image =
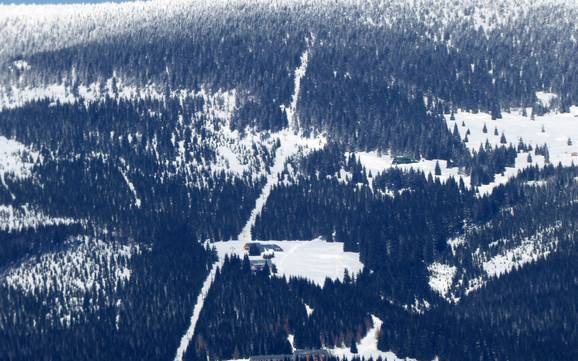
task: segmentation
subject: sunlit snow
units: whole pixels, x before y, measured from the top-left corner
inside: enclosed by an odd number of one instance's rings
[[[350,352],[350,348],[344,346],[342,347],[329,349],[327,350],[335,356],[343,359],[345,358],[350,360],[356,357],[364,358],[367,359],[372,358],[376,361],[380,356],[383,361],[411,361],[415,359],[407,358],[399,358],[392,352],[388,352],[380,351],[377,346],[378,340],[378,334],[383,323],[381,319],[373,315],[371,315],[373,327],[368,330],[367,333],[360,341],[357,345],[358,353],[354,354]]]
[[[363,270],[363,264],[360,262],[358,253],[343,251],[343,243],[335,242],[330,242],[320,239],[316,239],[309,241],[258,241],[264,244],[278,244],[283,250],[283,252],[275,252],[275,257],[271,260],[277,268],[279,276],[283,275],[287,277],[292,276],[306,278],[321,286],[323,285],[326,278],[343,280],[344,272],[346,268],[350,274],[356,274]],[[247,243],[244,241],[213,242],[221,259],[228,255],[236,255],[243,257],[245,253],[243,246]]]

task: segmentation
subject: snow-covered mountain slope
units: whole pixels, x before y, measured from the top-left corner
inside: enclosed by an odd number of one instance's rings
[[[89,237],[82,237],[68,241],[62,250],[51,251],[28,259],[3,271],[0,277],[0,284],[27,295],[41,298],[49,308],[49,312],[45,316],[47,320],[58,322],[62,325],[70,325],[82,311],[87,297],[89,302],[96,307],[100,305],[114,306],[118,304],[114,294],[131,278],[130,259],[142,251],[141,246],[134,244],[123,244],[103,241]]]
[[[30,177],[32,168],[36,162],[41,161],[40,154],[19,142],[0,135],[0,177],[4,180],[6,176],[17,180]]]
[[[543,155],[536,154],[535,147],[547,146],[549,154],[548,162],[556,165],[560,164],[567,166],[578,163],[578,107],[571,107],[570,113],[547,113],[542,116],[523,116],[520,111],[516,110],[509,113],[504,112],[501,119],[492,120],[490,114],[480,112],[476,114],[460,111],[455,114],[455,120],[451,120],[450,114],[445,118],[450,132],[457,126],[460,136],[473,154],[488,143],[492,147],[498,147],[511,144],[516,147],[520,142],[531,147],[535,150],[529,151],[521,151],[517,156],[514,167],[507,167],[503,173],[496,174],[493,182],[481,186],[477,189],[480,195],[486,195],[491,193],[493,189],[517,176],[519,171],[531,166],[543,166],[548,163]],[[431,175],[444,183],[450,177],[456,179],[462,178],[466,187],[470,187],[470,178],[463,169],[447,166],[447,161],[442,159],[422,159],[410,164],[395,164],[394,157],[388,154],[373,152],[356,152],[355,156],[368,172],[368,181],[371,181],[370,174],[374,176],[391,168],[395,168],[407,171],[411,169],[424,172],[426,176]],[[439,164],[441,175],[435,176],[435,164]],[[502,133],[505,137],[507,143],[503,142]],[[527,109],[526,114],[530,114],[531,109]]]
[[[504,134],[507,144],[517,145],[520,141],[533,147],[547,145],[551,163],[556,165],[560,163],[565,166],[578,162],[578,113],[578,107],[573,106],[568,113],[547,113],[542,116],[531,116],[531,109],[525,110],[526,116],[522,115],[522,111],[517,109],[510,112],[503,112],[501,119],[492,120],[490,115],[486,113],[479,113],[475,114],[459,110],[455,115],[455,121],[450,120],[450,115],[446,119],[450,130],[454,130],[454,125],[457,125],[460,137],[468,140],[465,144],[472,152],[477,150],[487,142],[492,146],[501,146],[502,134]],[[537,163],[543,165],[543,160],[538,157]]]
[[[237,8],[241,14],[249,6],[256,8],[267,8],[273,11],[289,8],[295,11],[326,6],[336,7],[342,9],[343,15],[353,21],[350,11],[354,7],[363,12],[358,20],[371,27],[380,26],[390,26],[398,20],[410,14],[428,26],[438,26],[440,31],[429,33],[433,41],[445,41],[443,34],[446,29],[452,29],[455,25],[467,26],[489,32],[500,27],[512,26],[520,18],[541,7],[548,6],[563,6],[569,11],[576,11],[576,1],[548,0],[519,0],[511,1],[503,0],[490,2],[481,0],[462,2],[446,0],[420,0],[409,3],[403,0],[370,2],[364,3],[352,0],[329,1],[307,0],[294,1],[290,0],[267,1],[263,0],[230,0],[208,1],[180,0],[155,0],[153,1],[135,1],[119,3],[58,5],[0,5],[0,38],[8,40],[0,46],[0,58],[31,54],[83,44],[110,40],[124,34],[135,34],[141,32],[147,32],[154,36],[160,33],[167,32],[186,22],[201,21],[224,9]]]
[[[547,258],[551,253],[555,252],[558,242],[555,231],[561,224],[543,230],[518,242],[506,239],[497,240],[484,247],[478,247],[471,251],[476,272],[466,272],[461,267],[460,262],[452,259],[456,263],[450,264],[435,262],[428,266],[429,276],[429,284],[432,290],[448,301],[456,303],[460,301],[460,294],[466,295],[477,290],[493,278],[498,278],[503,275],[522,267],[527,264]],[[459,241],[455,247],[469,248],[467,241]]]
[[[56,84],[39,87],[0,87],[0,109],[12,109],[22,107],[33,102],[45,100],[55,104],[74,104],[80,102],[87,104],[103,102],[107,100],[125,101],[154,100],[161,102],[169,98],[177,101],[183,106],[193,103],[203,103],[202,109],[186,119],[181,115],[176,128],[172,131],[171,140],[173,146],[177,151],[174,159],[165,159],[159,154],[155,138],[148,146],[161,165],[166,168],[169,176],[175,172],[188,177],[206,172],[214,174],[224,173],[241,178],[247,177],[253,181],[267,175],[270,162],[268,154],[274,152],[277,143],[282,139],[287,139],[282,145],[296,144],[298,139],[283,133],[273,134],[248,128],[242,132],[233,128],[232,121],[237,105],[237,95],[235,90],[209,92],[203,88],[199,91],[183,89],[166,92],[160,87],[152,85],[143,88],[128,84],[119,78],[113,77],[104,81],[73,87],[63,84]],[[0,136],[0,151],[6,155],[0,162],[0,171],[15,173],[24,176],[28,174],[33,162],[38,160],[38,155],[19,143]],[[191,152],[200,147],[210,150],[214,156],[197,159],[190,157]],[[112,133],[110,138],[126,136],[130,144],[143,136],[139,133],[116,135]],[[205,186],[197,181],[194,186]]]

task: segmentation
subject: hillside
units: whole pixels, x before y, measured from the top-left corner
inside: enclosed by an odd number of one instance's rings
[[[58,5],[0,5],[0,360],[238,360],[260,355],[300,355],[299,350],[326,350],[331,359],[498,360],[578,360],[576,250],[578,211],[578,2],[547,0],[484,1],[422,0],[405,1],[301,0],[154,0],[117,3]]]

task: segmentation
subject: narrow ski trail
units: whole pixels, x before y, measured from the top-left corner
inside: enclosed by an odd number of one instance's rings
[[[280,174],[285,170],[285,165],[288,159],[297,153],[303,146],[307,146],[310,140],[299,136],[297,134],[299,128],[298,119],[296,115],[297,106],[301,92],[301,81],[306,74],[310,56],[309,46],[300,57],[300,66],[295,70],[294,77],[294,92],[291,98],[291,102],[289,106],[283,108],[287,117],[288,128],[276,134],[280,142],[280,146],[276,151],[274,163],[260,194],[252,211],[248,220],[239,235],[237,240],[250,241],[253,239],[252,230],[257,218],[261,213],[273,188],[278,182]]]
[[[223,261],[221,260],[214,263],[207,277],[204,282],[199,295],[198,296],[190,321],[189,327],[181,339],[180,343],[174,361],[182,361],[190,343],[194,335],[195,329],[204,305],[205,300],[212,285],[215,279],[217,269],[222,266]]]
[[[303,149],[316,149],[322,147],[325,142],[323,138],[307,138],[303,137],[298,134],[298,120],[296,115],[296,111],[301,91],[301,82],[306,73],[310,56],[309,41],[308,46],[300,58],[301,62],[299,67],[295,70],[294,89],[290,105],[282,109],[286,112],[288,128],[272,135],[279,140],[280,146],[276,151],[274,162],[266,181],[257,200],[248,220],[238,236],[238,240],[249,241],[253,239],[252,230],[257,218],[261,213],[265,205],[274,186],[278,183],[279,177],[285,169],[285,165],[288,159],[289,159]],[[224,259],[220,259],[212,267],[207,277],[204,282],[200,293],[195,304],[188,329],[181,339],[180,343],[174,361],[182,361],[187,350],[195,334],[195,330],[208,293],[214,282],[217,269],[223,266]]]

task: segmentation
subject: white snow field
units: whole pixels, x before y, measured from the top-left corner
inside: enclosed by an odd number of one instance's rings
[[[275,256],[272,260],[278,271],[278,276],[285,276],[288,278],[292,276],[306,278],[323,287],[325,279],[329,278],[333,280],[343,280],[344,272],[346,268],[350,274],[355,275],[363,270],[363,265],[359,260],[359,253],[343,252],[343,243],[334,242],[330,242],[320,239],[315,239],[310,241],[257,241],[262,244],[276,244],[282,248],[283,252],[275,252]],[[235,255],[243,257],[245,253],[243,247],[246,242],[238,240],[234,241],[217,242],[212,244],[217,250],[220,260],[227,255]],[[258,256],[249,258],[258,259],[262,258]]]
[[[447,297],[451,289],[453,282],[457,269],[456,267],[444,264],[437,262],[435,262],[428,266],[429,276],[429,284],[430,288],[445,298]]]
[[[543,116],[536,116],[535,120],[522,116],[520,110],[516,110],[509,113],[502,112],[502,119],[492,120],[490,114],[459,111],[455,114],[455,121],[450,120],[450,116],[446,116],[446,122],[451,132],[456,124],[462,140],[466,138],[466,132],[470,131],[466,145],[471,152],[476,151],[488,141],[492,147],[501,145],[500,140],[502,133],[505,135],[507,143],[517,146],[521,138],[524,143],[533,147],[547,145],[550,157],[550,163],[556,165],[560,163],[565,166],[578,163],[578,107],[573,106],[568,113],[548,113]],[[413,169],[425,172],[426,177],[430,174],[443,182],[452,177],[457,180],[461,177],[464,181],[465,185],[469,187],[470,179],[461,169],[454,167],[448,168],[446,160],[430,159],[421,159],[411,164],[393,164],[394,159],[389,153],[370,152],[356,152],[355,155],[363,166],[374,176],[392,168],[407,170]],[[517,175],[519,171],[530,166],[537,165],[542,167],[546,164],[543,156],[536,155],[531,150],[532,162],[528,162],[528,152],[522,152],[518,154],[514,167],[509,167],[501,174],[496,174],[494,182],[478,187],[478,195],[489,195],[495,187],[506,183]],[[441,176],[434,176],[436,162],[440,164]],[[488,133],[482,132],[485,124]],[[527,109],[527,114],[531,113],[531,109]],[[499,135],[494,135],[496,128]]]
[[[528,116],[522,116],[520,110],[514,110],[510,113],[502,112],[502,119],[492,120],[490,115],[486,113],[473,113],[458,111],[455,115],[455,121],[449,120],[449,116],[445,118],[451,132],[457,123],[461,139],[464,139],[468,128],[470,131],[469,140],[466,144],[471,151],[476,151],[487,141],[493,146],[499,146],[501,134],[505,135],[507,142],[516,146],[521,138],[526,145],[539,146],[547,144],[550,156],[550,162],[556,166],[560,161],[565,167],[578,162],[578,154],[572,155],[578,152],[578,107],[572,106],[569,113],[548,113],[542,116],[536,116],[534,121],[530,119],[531,109],[526,109]],[[535,163],[542,165],[543,159],[538,159]],[[486,125],[487,133],[483,133],[484,124]],[[499,135],[493,135],[496,127]],[[573,145],[568,145],[568,139],[572,141]]]
[[[350,360],[356,357],[367,359],[371,357],[376,361],[380,356],[383,361],[415,361],[415,359],[405,358],[399,358],[392,352],[388,352],[380,351],[377,346],[378,340],[378,333],[383,323],[378,317],[371,315],[373,323],[373,327],[369,329],[367,333],[360,341],[357,346],[358,350],[358,354],[351,354],[349,347],[332,348],[327,350],[335,356],[341,358],[346,358]]]

